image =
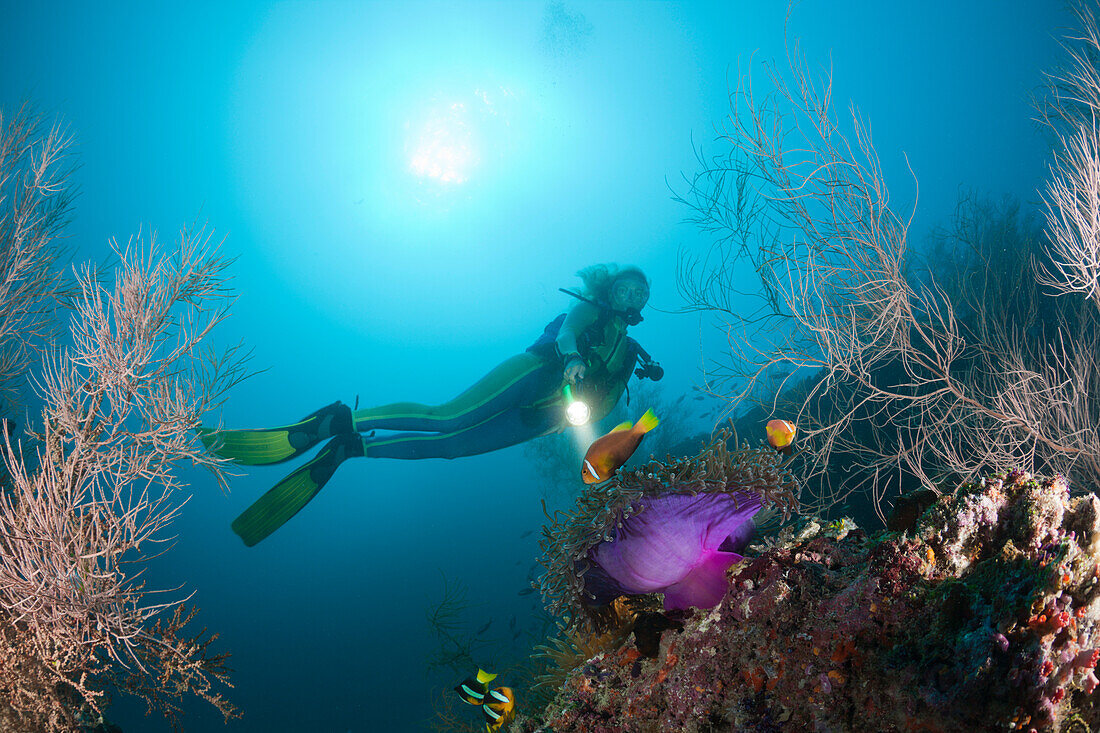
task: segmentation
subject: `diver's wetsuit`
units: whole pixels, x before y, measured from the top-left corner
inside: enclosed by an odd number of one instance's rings
[[[589,405],[592,421],[604,418],[618,401],[642,349],[626,335],[627,324],[618,313],[583,300],[568,312],[556,341],[542,339],[523,353],[506,360],[454,400],[435,406],[413,403],[398,403],[353,411],[339,403],[325,407],[291,426],[259,430],[199,430],[203,442],[220,455],[248,465],[279,463],[297,457],[322,440],[328,441],[316,456],[277,484],[233,521],[233,528],[250,547],[263,539],[301,509],[323,487],[343,460],[361,456],[407,459],[460,457],[485,453],[565,429],[563,362],[556,344],[574,345],[587,364],[585,378],[573,393]],[[405,431],[388,435],[362,437],[361,433],[379,430]]]
[[[415,403],[397,403],[353,412],[353,428],[360,433],[375,430],[421,431],[363,439],[365,456],[407,459],[460,457],[489,452],[565,429],[563,364],[552,344],[546,343],[506,360],[464,393],[442,405],[432,406]],[[626,325],[620,316],[603,317],[596,306],[578,302],[561,327],[572,332],[589,366],[584,382],[575,390],[578,397],[591,402],[592,420],[600,420],[614,407],[622,393],[639,354],[634,341],[626,336]]]
[[[528,440],[558,429],[559,415],[552,392],[560,386],[561,370],[556,364],[546,362],[530,353],[524,353],[508,359],[455,399],[437,406],[414,403],[398,403],[354,411],[353,418],[354,429],[359,432],[375,430],[418,431],[363,439],[365,456],[408,459],[431,458],[453,458],[483,453]]]

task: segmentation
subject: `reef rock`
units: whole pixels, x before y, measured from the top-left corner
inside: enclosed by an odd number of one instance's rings
[[[1016,472],[965,485],[932,503],[904,527],[870,537],[850,523],[802,520],[729,570],[729,588],[717,607],[687,614],[680,625],[663,631],[655,659],[641,655],[631,642],[579,664],[540,717],[517,721],[512,730],[598,733],[617,731],[852,731],[1095,730],[1100,723],[1094,669],[1098,660],[1100,502],[1094,494],[1071,498],[1063,478],[1039,479]]]

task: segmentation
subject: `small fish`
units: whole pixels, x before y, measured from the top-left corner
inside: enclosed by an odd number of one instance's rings
[[[486,695],[482,708],[485,717],[487,732],[494,733],[513,720],[515,716],[515,703],[513,691],[507,686],[494,689]]]
[[[516,616],[514,614],[511,618],[509,626],[510,630],[514,630],[516,628],[517,620]]]
[[[704,400],[704,395],[697,395],[692,398],[696,401],[700,401]]]
[[[687,394],[681,394],[675,401],[673,404],[678,405],[685,399],[686,395]]]
[[[456,686],[455,690],[464,701],[472,705],[480,705],[484,702],[486,694],[488,693],[488,683],[498,676],[495,674],[485,672],[479,668],[476,676],[468,678]]]
[[[790,455],[793,449],[792,447],[797,427],[789,421],[776,419],[768,422],[766,426],[767,439],[770,445],[784,455]]]
[[[529,536],[533,533],[533,530],[527,530],[521,534],[520,537],[521,539],[525,538]]]
[[[489,620],[476,632],[478,636],[488,630],[492,623],[492,619]]]
[[[519,596],[525,596],[534,593],[535,589],[532,587],[526,587],[528,588],[521,589],[518,593]]]
[[[587,451],[582,464],[582,479],[587,484],[599,483],[612,477],[617,471],[634,453],[646,433],[656,427],[659,422],[650,408],[632,425],[628,422],[618,425],[607,434],[594,441]]]
[[[513,641],[517,640],[521,635],[522,631],[517,630],[514,634],[513,637]]]

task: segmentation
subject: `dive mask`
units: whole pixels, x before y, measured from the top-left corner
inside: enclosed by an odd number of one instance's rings
[[[627,311],[640,311],[648,301],[649,295],[649,288],[642,282],[632,279],[625,279],[617,282],[613,285],[611,294],[613,302],[617,307]]]

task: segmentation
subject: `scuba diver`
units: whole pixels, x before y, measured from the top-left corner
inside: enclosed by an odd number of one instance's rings
[[[328,441],[316,456],[275,485],[231,524],[247,546],[254,546],[301,510],[321,489],[344,460],[361,456],[405,459],[453,458],[489,452],[565,430],[567,401],[589,406],[590,420],[600,420],[610,412],[626,388],[630,374],[659,381],[664,371],[627,332],[629,326],[638,324],[649,297],[649,281],[639,268],[600,264],[577,272],[583,283],[581,292],[561,290],[577,299],[570,310],[551,321],[537,341],[525,351],[506,360],[471,387],[447,403],[433,405],[405,402],[355,410],[338,401],[288,426],[252,430],[199,430],[204,445],[218,455],[244,465],[274,464],[296,458],[322,441]],[[375,436],[377,430],[398,432]]]

